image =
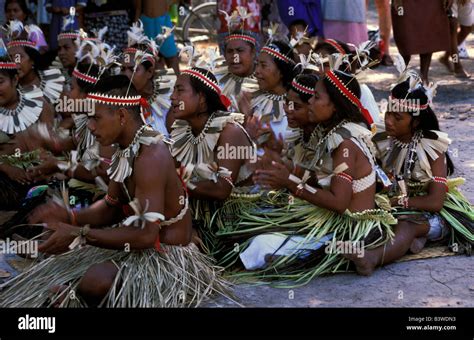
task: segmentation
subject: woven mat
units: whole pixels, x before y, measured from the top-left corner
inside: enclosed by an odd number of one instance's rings
[[[416,254],[409,254],[404,256],[400,259],[395,262],[403,262],[407,261],[423,259],[441,257],[449,256],[453,256],[457,254],[456,253],[449,250],[447,246],[435,246],[431,247],[427,247],[423,249],[420,253]]]

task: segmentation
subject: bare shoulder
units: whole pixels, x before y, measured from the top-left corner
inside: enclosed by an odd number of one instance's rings
[[[228,123],[221,132],[220,141],[231,142],[232,142],[236,144],[248,144],[248,140],[247,136],[241,127],[236,124],[230,123]]]
[[[142,170],[148,173],[149,172],[156,173],[159,169],[168,170],[168,168],[174,168],[174,162],[168,147],[164,142],[160,141],[158,143],[147,145],[142,145],[140,148],[140,153],[135,162],[135,166],[138,171]]]
[[[349,139],[345,139],[334,151],[334,155],[343,154],[345,158],[350,157],[355,157],[357,153],[357,152],[361,152],[361,151],[353,141]]]
[[[50,103],[43,99],[41,99],[43,103],[43,108],[39,118],[40,121],[46,123],[53,123],[54,119],[54,111],[52,105]]]

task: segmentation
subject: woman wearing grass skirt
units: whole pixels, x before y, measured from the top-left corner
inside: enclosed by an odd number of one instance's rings
[[[226,112],[230,104],[228,98],[223,96],[213,73],[208,69],[193,67],[183,71],[177,79],[171,99],[172,103],[172,113],[176,119],[173,125],[171,135],[173,142],[171,150],[173,156],[177,162],[190,194],[193,217],[197,221],[199,236],[203,239],[203,249],[209,253],[214,253],[220,248],[214,236],[221,221],[211,224],[211,219],[214,213],[238,188],[253,184],[251,177],[253,164],[256,160],[255,147],[241,124],[244,118],[242,114]]]
[[[472,206],[456,187],[464,181],[459,178],[447,179],[453,172],[453,165],[447,152],[450,141],[447,134],[440,131],[438,121],[431,107],[434,88],[423,87],[421,77],[407,70],[402,76],[402,81],[395,86],[391,92],[388,109],[385,115],[386,132],[374,136],[384,170],[389,174],[393,183],[389,188],[392,206],[396,208],[394,215],[398,220],[393,241],[375,249],[366,251],[365,256],[359,258],[349,257],[355,262],[359,274],[370,275],[376,267],[395,261],[410,251],[416,253],[421,251],[426,241],[449,241],[452,251],[470,254],[474,240],[474,210]]]
[[[175,171],[174,163],[167,146],[163,142],[163,136],[143,124],[140,112],[140,97],[126,76],[115,76],[99,80],[94,91],[87,96],[96,104],[95,115],[90,117],[88,127],[102,145],[118,144],[119,148],[114,155],[108,172],[110,179],[107,196],[88,208],[78,211],[64,208],[55,203],[49,203],[36,209],[31,218],[32,223],[44,222],[47,228],[53,232],[38,249],[42,252],[52,255],[0,287],[0,304],[5,307],[10,306],[34,307],[58,305],[63,306],[158,307],[196,306],[213,293],[225,294],[227,287],[225,282],[219,278],[219,271],[191,242],[192,228],[187,196]],[[117,223],[120,225],[110,228],[103,228]]]
[[[246,269],[254,271],[238,273],[236,277],[269,280],[294,280],[297,285],[306,283],[316,275],[348,269],[349,262],[341,255],[349,251],[360,253],[385,243],[392,235],[392,225],[396,221],[389,213],[376,207],[375,198],[376,167],[374,160],[374,149],[371,139],[372,135],[368,128],[373,123],[369,113],[359,102],[360,90],[357,80],[351,75],[338,71],[330,71],[317,82],[308,106],[308,118],[296,118],[288,104],[290,121],[296,119],[300,127],[316,126],[308,142],[303,142],[304,154],[297,157],[294,153],[292,162],[286,163],[276,154],[267,149],[264,157],[269,157],[269,166],[257,170],[254,179],[260,185],[278,190],[287,189],[292,195],[280,192],[256,209],[245,212],[233,230],[227,230],[223,237],[234,238],[239,245],[234,251],[234,255],[240,253],[240,258]],[[313,89],[300,83],[298,77],[292,87],[298,93],[298,88],[307,90],[307,96]],[[258,235],[245,242],[243,238]]]

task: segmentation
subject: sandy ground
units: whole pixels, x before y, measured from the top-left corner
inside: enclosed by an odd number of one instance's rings
[[[474,257],[450,256],[397,263],[385,267],[377,271],[370,277],[363,277],[350,273],[317,278],[304,287],[291,290],[259,286],[238,285],[234,288],[239,304],[220,298],[207,306],[289,307],[441,307],[474,306]],[[451,75],[436,59],[442,54],[438,53],[434,55],[430,74],[431,80],[439,82],[438,94],[435,100],[434,108],[439,118],[442,130],[448,132],[453,141],[450,152],[456,167],[455,176],[466,177],[466,184],[461,188],[470,201],[474,202],[474,132],[474,110],[473,106],[474,80],[460,80]],[[396,71],[394,67],[380,67],[368,75],[367,82],[378,101],[386,97],[390,86],[396,78]],[[461,60],[466,70],[474,75],[474,60]],[[469,53],[474,59],[474,36],[472,33],[468,39]],[[376,20],[373,10],[369,16],[369,25],[376,25]],[[411,65],[418,67],[418,58],[413,58]],[[392,41],[391,53],[396,54],[396,48]]]

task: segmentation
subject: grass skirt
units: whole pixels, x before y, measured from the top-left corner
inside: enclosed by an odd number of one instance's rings
[[[300,249],[296,249],[291,255],[278,257],[265,268],[260,270],[244,272],[240,270],[233,270],[230,274],[230,278],[246,281],[278,281],[277,286],[286,287],[304,285],[317,275],[345,271],[349,270],[349,261],[340,254],[335,252],[325,253],[325,246],[302,259],[300,255],[301,251],[309,251],[303,248],[305,244],[323,239],[327,234],[333,234],[331,242],[344,241],[364,241],[364,249],[372,249],[380,246],[393,238],[394,234],[392,229],[397,220],[388,212],[381,209],[374,209],[356,213],[347,212],[342,215],[316,206],[306,201],[295,198],[287,193],[279,192],[269,194],[266,199],[259,200],[257,207],[246,210],[241,209],[238,220],[232,224],[228,224],[227,228],[219,231],[218,236],[227,251],[219,263],[229,269],[235,268],[238,262],[239,256],[248,246],[254,236],[270,233],[277,233],[289,236],[304,236]]]
[[[213,265],[210,259],[199,251],[193,243],[183,247],[162,244],[162,252],[152,249],[128,252],[88,246],[59,255],[50,257],[38,263],[18,276],[0,286],[0,306],[5,307],[49,307],[55,305],[62,297],[61,307],[86,307],[76,292],[77,287],[82,277],[92,265],[107,261],[111,261],[117,266],[118,270],[114,283],[100,306],[105,307],[187,307],[198,306],[205,300],[215,293],[228,296],[230,285],[219,276],[222,269]],[[50,288],[58,285],[64,285],[68,287],[60,293],[56,294],[50,292]]]
[[[201,246],[204,252],[216,258],[220,258],[224,247],[220,238],[216,236],[220,232],[235,224],[241,213],[255,207],[261,196],[260,193],[253,194],[248,193],[250,189],[247,187],[242,188],[234,188],[233,192],[228,199],[223,202],[193,199],[189,200],[193,219],[193,226],[197,228],[202,242]]]
[[[474,210],[472,205],[463,194],[459,191],[458,187],[466,181],[462,178],[447,179],[448,190],[444,204],[442,209],[439,213],[445,220],[451,231],[450,235],[449,246],[453,251],[470,255],[472,252],[472,247],[474,243]],[[426,194],[426,188],[421,183],[418,187],[416,184],[409,183],[409,188],[410,196],[421,196]],[[419,215],[425,213],[422,211],[418,211],[402,209],[398,209],[394,214],[395,218],[400,215]]]

